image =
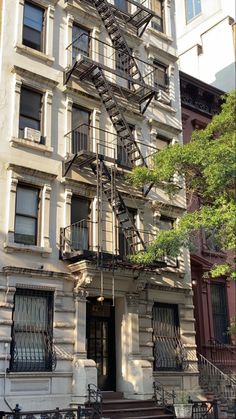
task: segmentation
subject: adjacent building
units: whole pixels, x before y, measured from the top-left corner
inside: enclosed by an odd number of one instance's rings
[[[173,228],[186,209],[185,192],[181,185],[179,195],[171,201],[161,188],[148,185],[142,190],[131,187],[126,176],[134,165],[151,165],[151,155],[173,142],[181,142],[181,115],[174,15],[174,2],[157,0],[149,2],[93,0],[9,0],[1,3],[1,149],[0,174],[0,410],[11,410],[19,401],[23,410],[62,407],[82,403],[86,400],[88,384],[97,385],[101,390],[120,391],[128,398],[147,399],[153,396],[153,381],[158,380],[167,386],[195,391],[198,387],[198,379],[189,255],[186,250],[178,259],[164,258],[149,266],[141,267],[130,260],[129,255],[145,248],[160,230]]]
[[[180,70],[194,77],[223,91],[229,91],[235,88],[235,50],[236,46],[235,3],[233,0],[178,0],[176,3],[176,24],[178,51],[180,66]]]

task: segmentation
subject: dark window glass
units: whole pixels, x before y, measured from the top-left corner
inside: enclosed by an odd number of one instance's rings
[[[158,150],[159,151],[160,151],[168,147],[170,143],[170,139],[169,139],[158,134],[156,138],[156,143],[155,145]]]
[[[36,130],[40,131],[41,125],[41,118],[42,98],[42,94],[29,89],[23,87],[21,90],[20,106],[19,129],[19,134],[20,138],[24,138],[24,128],[28,127]]]
[[[129,245],[129,243],[126,238],[121,227],[119,227],[119,255],[123,258],[127,258],[125,257],[132,253]],[[133,208],[127,208],[130,216],[134,224],[135,225],[136,225],[137,219],[137,209]]]
[[[131,168],[132,167],[132,163],[128,154],[127,148],[124,147],[125,143],[125,140],[121,140],[118,136],[117,153],[117,158],[118,164],[127,168]],[[129,125],[130,130],[133,135],[134,135],[135,128],[133,125]]]
[[[160,230],[166,230],[164,231],[172,230],[174,225],[174,220],[170,218],[165,216],[161,216],[159,221],[158,226]]]
[[[161,0],[152,0],[151,3],[151,8],[157,16],[152,19],[151,24],[153,28],[161,32],[164,32],[164,16],[163,1]]]
[[[154,352],[154,370],[171,370],[182,369],[183,365],[183,349],[180,341],[179,334],[179,325],[178,306],[170,304],[155,303],[153,309],[153,330]]]
[[[89,36],[90,32],[87,30],[75,24],[73,25],[72,34],[72,43],[73,41],[72,50],[72,59],[74,60],[77,58],[78,54],[83,54],[81,55],[89,56]]]
[[[72,247],[77,250],[81,249],[82,250],[89,250],[89,239],[90,223],[89,219],[90,211],[90,200],[84,198],[73,196],[71,206],[71,237]]]
[[[53,354],[52,347],[52,323],[53,301],[53,296],[51,292],[47,292],[22,289],[17,289],[16,292],[14,302],[13,320],[12,335],[10,371],[47,371],[52,369]]]
[[[185,0],[186,18],[186,20],[187,22],[191,20],[197,16],[201,13],[201,0]]]
[[[214,336],[215,339],[222,343],[228,343],[228,338],[227,329],[228,325],[227,304],[226,291],[225,284],[211,284],[211,291],[212,313],[213,318]]]
[[[33,188],[21,185],[17,187],[16,203],[15,226],[15,231],[14,238],[15,242],[24,244],[33,245],[37,245],[37,235],[38,213],[38,209],[39,193],[38,189]]]
[[[37,50],[42,51],[43,45],[43,27],[44,9],[37,6],[28,2],[25,2],[24,10],[23,33],[23,44]]]
[[[157,88],[166,89],[168,86],[168,80],[167,71],[167,67],[160,63],[156,61],[154,61],[155,70],[154,73],[154,86]]]
[[[72,153],[74,154],[82,150],[89,150],[89,134],[90,116],[90,112],[81,108],[74,106],[73,105],[72,112]]]

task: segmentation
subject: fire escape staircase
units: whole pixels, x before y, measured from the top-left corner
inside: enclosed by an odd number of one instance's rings
[[[86,79],[92,81],[101,99],[122,144],[125,149],[132,164],[139,166],[146,166],[145,160],[138,146],[114,93],[114,87],[105,75],[106,68],[88,57],[84,57],[80,64],[81,69],[78,69],[79,64],[77,59],[72,67],[65,73],[65,83],[67,83],[73,73],[80,80]],[[132,253],[140,249],[144,251],[146,247],[140,233],[132,219],[126,206],[121,194],[112,182],[111,173],[111,166],[107,166],[102,155],[96,156],[96,153],[82,151],[69,158],[64,164],[63,177],[67,174],[72,165],[78,170],[87,165],[91,167],[96,177],[99,166],[101,167],[100,174],[104,192],[114,212]],[[118,51],[120,58],[124,60],[123,64],[127,65],[126,69],[129,73],[129,81],[132,89],[137,96],[140,107],[144,104],[142,111],[143,114],[157,91],[144,83],[143,78],[136,61],[131,52],[123,35],[122,31],[113,11],[114,6],[110,5],[107,0],[94,0],[93,3],[108,33],[114,48]],[[130,18],[137,28],[142,27],[143,23],[148,23],[153,15],[150,11],[137,9],[136,13]],[[135,1],[131,2],[136,5]],[[99,162],[95,162],[98,158]]]

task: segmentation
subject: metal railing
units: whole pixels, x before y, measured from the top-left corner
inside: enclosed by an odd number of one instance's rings
[[[95,385],[93,384],[89,384],[88,387],[88,406],[93,408],[94,416],[92,417],[96,418],[100,418],[102,415],[102,406],[103,398],[101,390]]]
[[[173,405],[175,401],[176,395],[174,390],[168,391],[164,388],[163,384],[157,380],[156,379],[153,383],[154,394],[153,398],[155,402],[158,406],[162,406],[169,407],[173,406]]]
[[[58,407],[53,410],[44,410],[42,409],[38,411],[22,411],[17,403],[12,412],[8,412],[0,411],[0,419],[27,419],[31,418],[36,419],[90,419],[94,418],[98,419],[101,418],[101,414],[98,413],[92,405],[88,407],[80,406],[76,409],[66,408],[68,409],[59,409]]]
[[[156,73],[158,70],[152,62],[148,62],[136,57],[132,56],[137,64],[142,76],[142,81],[140,78],[139,74],[132,75],[130,67],[130,59],[131,55],[119,50],[111,45],[92,36],[84,32],[74,39],[66,48],[69,54],[69,58],[70,66],[73,67],[78,62],[83,61],[81,60],[94,62],[101,66],[105,72],[105,74],[109,81],[121,87],[135,91],[144,86],[144,84],[152,90],[158,92],[156,85],[157,78]],[[84,43],[88,44],[88,49],[84,50]]]
[[[233,379],[223,372],[212,363],[209,360],[199,353],[198,354],[199,381],[202,388],[213,393],[217,397],[222,397],[229,400],[236,398],[236,384],[234,379]]]
[[[154,337],[154,371],[167,370],[185,370],[188,368],[187,353],[181,341],[178,336],[164,336],[158,335]]]
[[[213,401],[193,401],[189,398],[189,403],[192,403],[192,419],[218,419],[219,417],[218,402],[215,398]]]
[[[210,358],[212,363],[219,366],[220,367],[225,367],[230,369],[231,366],[236,366],[236,345],[232,345],[225,343],[223,343],[216,339],[212,337],[209,341],[209,345],[206,347],[210,353],[209,352]]]

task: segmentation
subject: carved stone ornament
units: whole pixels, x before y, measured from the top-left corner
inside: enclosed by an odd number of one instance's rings
[[[139,298],[138,294],[126,294],[126,299],[128,308],[129,307],[133,307],[137,308],[139,304]]]
[[[87,296],[88,298],[89,293],[88,291],[82,288],[75,288],[75,295],[76,299],[80,300],[78,301],[86,302]]]

